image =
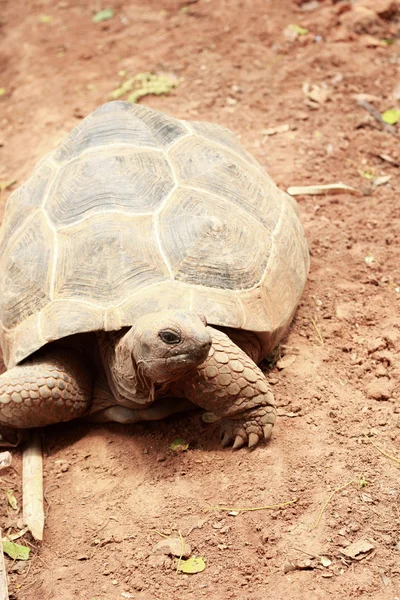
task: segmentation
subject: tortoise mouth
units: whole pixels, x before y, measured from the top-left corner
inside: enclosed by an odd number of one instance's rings
[[[192,366],[196,366],[202,362],[207,358],[209,351],[211,347],[211,343],[207,343],[197,349],[193,350],[189,352],[185,352],[170,356],[166,359],[167,363],[178,364],[187,364]]]
[[[190,352],[184,352],[167,357],[154,359],[148,362],[145,367],[146,374],[156,383],[164,383],[171,382],[178,379],[192,369],[198,366],[206,360],[212,343],[208,343]]]

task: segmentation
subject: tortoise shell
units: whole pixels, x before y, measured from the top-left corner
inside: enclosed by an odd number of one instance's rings
[[[42,159],[29,179],[9,197],[0,236],[0,339],[6,364],[10,368],[47,343],[76,333],[100,330],[113,331],[132,324],[142,314],[169,308],[177,308],[204,314],[210,324],[258,331],[266,356],[277,343],[289,325],[305,285],[309,267],[309,255],[306,240],[292,199],[276,187],[271,179],[228,130],[213,124],[178,120],[146,107],[118,101],[104,104],[81,122],[58,148]]]

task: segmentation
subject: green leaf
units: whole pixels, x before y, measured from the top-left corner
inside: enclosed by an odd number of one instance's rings
[[[132,90],[135,82],[135,78],[131,78],[122,83],[121,86],[112,91],[109,95],[110,98],[115,100],[119,98]]]
[[[103,9],[96,13],[93,17],[93,23],[97,23],[111,19],[114,15],[115,14],[113,9],[111,8],[107,8],[109,9]]]
[[[53,19],[53,17],[48,15],[40,15],[40,22],[43,23],[50,23]]]
[[[3,552],[7,555],[14,560],[29,560],[30,549],[26,546],[14,543],[3,539],[2,542]]]
[[[304,35],[308,34],[309,30],[298,25],[294,24],[292,24],[291,27],[296,33],[300,35]]]
[[[396,124],[399,121],[400,117],[400,110],[394,109],[389,109],[382,113],[382,118],[385,123],[392,125]]]
[[[173,451],[178,452],[182,452],[187,450],[189,446],[189,445],[185,440],[181,438],[177,438],[170,444],[169,448]]]
[[[142,72],[144,73],[139,73],[133,77],[129,78],[109,94],[109,97],[114,100],[119,98],[130,92],[131,92],[128,98],[128,101],[135,103],[142,97],[150,95],[161,95],[170,93],[172,89],[173,89],[179,85],[179,79],[174,79],[166,74],[159,74],[148,72]]]
[[[13,491],[12,489],[8,489],[7,492],[7,498],[8,502],[12,509],[17,510],[18,510],[18,504]]]
[[[193,574],[201,572],[206,568],[205,560],[201,557],[192,557],[184,561],[181,561],[178,567],[178,569],[184,573],[189,574]]]
[[[374,170],[365,170],[359,169],[358,172],[360,176],[368,180],[372,180],[375,179],[376,176]]]

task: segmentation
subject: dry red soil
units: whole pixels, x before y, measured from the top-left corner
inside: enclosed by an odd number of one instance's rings
[[[1,5],[0,85],[6,92],[0,97],[0,182],[23,181],[41,156],[53,149],[79,120],[103,102],[120,81],[118,73],[167,72],[183,80],[170,95],[142,98],[142,102],[179,118],[215,121],[233,130],[281,187],[344,182],[362,192],[297,197],[313,257],[309,281],[282,354],[291,357],[284,369],[269,372],[280,414],[271,442],[251,452],[223,450],[219,445],[218,423],[204,424],[199,413],[136,426],[102,426],[76,422],[50,428],[43,435],[47,516],[44,542],[40,545],[25,536],[22,543],[32,543],[31,559],[25,563],[6,560],[11,598],[18,600],[86,600],[198,598],[258,600],[370,598],[395,600],[400,597],[400,402],[400,215],[399,140],[356,103],[362,93],[379,112],[400,106],[398,82],[400,70],[399,13],[397,2],[322,2],[302,6],[291,0],[202,0],[185,4],[184,0],[111,0],[108,6],[98,2],[2,0]],[[153,553],[161,535],[179,535],[207,562],[204,572],[192,576],[176,572],[177,559]],[[21,504],[21,455],[14,451],[14,468],[1,472],[1,523],[6,532],[17,531],[21,516],[7,506],[6,490],[12,488]],[[258,507],[282,503],[297,500],[282,508],[242,512],[233,517],[209,506]],[[375,549],[351,558],[343,554],[351,543],[367,539]],[[97,10],[110,6],[116,11],[113,19],[96,24],[91,19]],[[168,446],[178,436],[190,443],[187,452],[173,453]],[[268,136],[266,129],[288,124],[288,130]],[[289,24],[309,30],[296,38]],[[317,525],[318,516],[334,490],[351,482],[332,496]],[[376,186],[374,180],[389,175],[387,182]],[[384,456],[371,442],[398,460]],[[2,208],[10,190],[0,195]],[[314,101],[304,93],[307,82]]]

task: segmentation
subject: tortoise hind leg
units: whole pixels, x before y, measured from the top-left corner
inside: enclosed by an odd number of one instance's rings
[[[92,374],[83,362],[80,354],[70,349],[58,349],[53,352],[39,353],[32,358],[0,375],[0,445],[15,445],[18,441],[18,434],[15,430],[46,426],[50,424],[67,421],[83,415],[88,409],[91,403],[93,382]]]

